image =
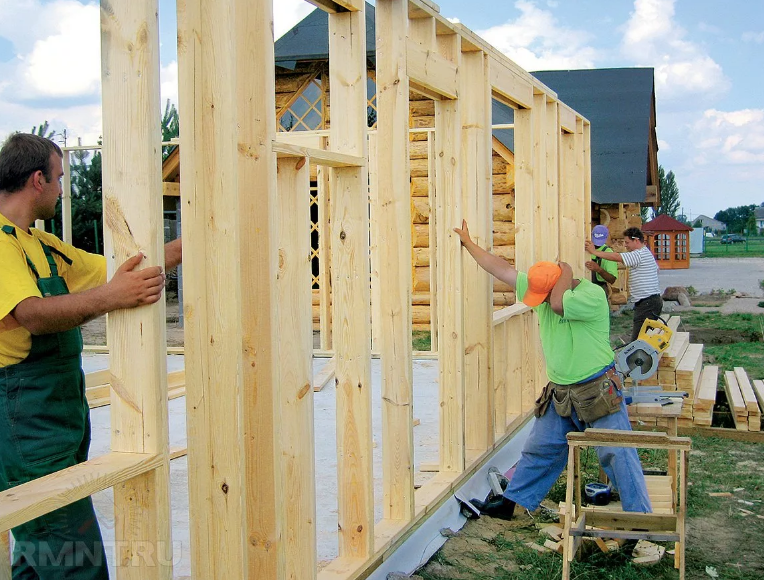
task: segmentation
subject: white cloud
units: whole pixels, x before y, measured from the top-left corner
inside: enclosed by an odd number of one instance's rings
[[[750,42],[758,44],[764,43],[764,31],[760,32],[747,32],[743,33],[742,38],[743,42]]]
[[[278,0],[278,2],[274,2],[274,36],[276,40],[301,20],[314,10],[314,7],[304,0]]]
[[[515,4],[522,14],[516,19],[477,33],[526,70],[562,69],[593,68],[597,54],[596,50],[587,44],[591,37],[589,33],[561,26],[551,12],[537,7],[533,2],[526,0],[518,0]]]
[[[691,129],[696,149],[694,161],[698,165],[714,164],[741,165],[755,165],[764,163],[764,109],[747,109],[727,112],[710,109],[704,112],[701,118],[692,123]]]
[[[626,25],[622,45],[623,54],[641,65],[655,67],[656,93],[663,98],[677,98],[701,94],[712,96],[725,92],[731,86],[720,66],[698,44],[685,40],[686,32],[674,19],[674,8],[675,0],[634,0],[634,9]]]
[[[56,33],[36,41],[30,53],[22,57],[23,78],[26,82],[27,97],[50,98],[89,96],[98,94],[100,89],[100,24],[99,7],[94,4],[83,5],[73,0],[60,0],[44,8],[43,13],[50,11],[48,17],[59,24]]]
[[[671,148],[670,144],[666,141],[659,139],[657,140],[659,151],[667,152],[671,150]]]
[[[173,61],[166,66],[162,66],[160,70],[160,90],[162,111],[167,100],[168,99],[178,107],[178,61]]]

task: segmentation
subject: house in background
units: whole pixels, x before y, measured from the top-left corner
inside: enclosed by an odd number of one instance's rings
[[[701,227],[706,231],[717,233],[726,231],[726,224],[720,221],[701,214],[695,219],[693,223],[696,224],[700,222]]]
[[[759,207],[755,208],[754,212],[755,224],[759,234],[764,234],[764,203]]]
[[[667,215],[663,214],[644,224],[642,230],[646,237],[646,243],[652,251],[659,266],[662,270],[675,269],[686,269],[690,267],[690,234],[693,228]]]

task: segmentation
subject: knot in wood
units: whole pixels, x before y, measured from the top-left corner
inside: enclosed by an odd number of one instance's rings
[[[357,532],[360,533],[363,531],[363,526],[361,525],[360,524],[357,528]]]
[[[222,490],[224,494],[227,494],[229,490],[229,487],[227,483],[223,483],[221,486],[221,490]]]
[[[346,234],[343,229],[343,231],[341,231],[339,235],[340,239],[344,241],[346,238]]]

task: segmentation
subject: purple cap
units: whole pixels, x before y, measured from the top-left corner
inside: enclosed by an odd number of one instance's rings
[[[603,245],[607,240],[609,235],[609,231],[607,227],[603,225],[598,225],[593,228],[592,233],[592,242],[598,247]]]

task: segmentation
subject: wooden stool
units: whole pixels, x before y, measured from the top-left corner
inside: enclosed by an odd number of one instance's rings
[[[600,537],[675,542],[675,566],[679,571],[680,580],[685,579],[685,525],[688,461],[691,442],[690,438],[672,436],[662,433],[596,429],[588,429],[583,432],[572,432],[567,435],[569,448],[566,496],[566,514],[563,537],[563,563],[562,580],[570,580],[570,563],[574,558],[583,537]],[[668,513],[652,513],[648,514],[609,509],[582,507],[580,473],[580,448],[587,446],[623,447],[665,449],[678,453],[678,477],[675,471],[674,492]],[[587,529],[589,526],[609,529]]]

